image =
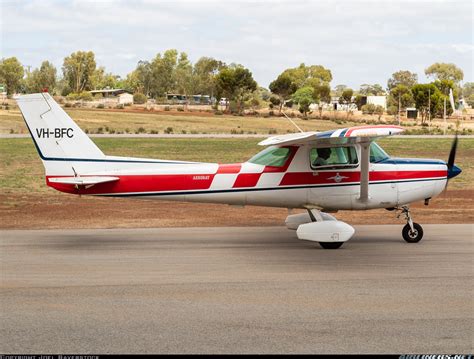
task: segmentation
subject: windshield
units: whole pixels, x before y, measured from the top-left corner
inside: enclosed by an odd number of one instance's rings
[[[377,143],[373,142],[372,142],[370,146],[370,161],[371,163],[375,163],[380,162],[389,158],[387,154]]]
[[[249,162],[260,165],[279,167],[284,166],[290,154],[290,148],[284,147],[279,147],[271,146],[260,152],[247,161]]]

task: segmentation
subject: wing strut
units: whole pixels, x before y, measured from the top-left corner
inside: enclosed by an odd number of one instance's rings
[[[370,151],[370,147],[371,141],[361,143],[361,159],[360,182],[360,195],[359,200],[362,202],[367,202],[369,198],[369,192],[368,194],[369,184],[369,167]]]

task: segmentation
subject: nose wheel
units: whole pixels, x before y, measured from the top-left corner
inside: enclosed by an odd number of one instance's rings
[[[398,219],[402,215],[404,215],[407,223],[403,228],[402,235],[405,241],[409,243],[416,243],[420,241],[423,237],[423,230],[421,225],[412,221],[411,215],[408,206],[404,206],[401,208],[401,212],[398,216]]]

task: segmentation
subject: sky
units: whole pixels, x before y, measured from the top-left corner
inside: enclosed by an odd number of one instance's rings
[[[123,77],[134,69],[139,60],[151,60],[157,54],[171,48],[186,52],[193,63],[202,56],[210,56],[228,63],[238,63],[250,69],[260,86],[267,87],[283,70],[304,63],[308,65],[322,65],[331,70],[333,76],[332,87],[342,83],[357,90],[362,83],[378,83],[385,87],[392,73],[399,70],[407,70],[417,73],[420,82],[428,81],[423,70],[436,61],[454,63],[464,71],[464,82],[473,82],[473,4],[471,0],[375,1],[344,0],[330,1],[182,1],[130,0],[126,1],[50,0],[0,0],[1,37],[0,42],[0,58],[16,56],[24,66],[38,67],[43,60],[49,60],[60,69],[65,56],[79,50],[95,52],[97,65]]]

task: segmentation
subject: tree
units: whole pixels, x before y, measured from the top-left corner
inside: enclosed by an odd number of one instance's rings
[[[222,69],[216,77],[216,81],[219,95],[221,92],[224,96],[237,103],[237,108],[238,114],[242,112],[244,102],[249,99],[252,92],[257,89],[257,84],[249,70],[240,65],[232,65]]]
[[[188,58],[187,54],[181,51],[174,74],[174,79],[175,87],[174,92],[186,95],[186,106],[188,103],[188,96],[192,94],[193,86],[193,67],[191,63]]]
[[[435,63],[425,69],[425,73],[428,77],[432,77],[436,80],[450,80],[457,84],[464,79],[464,74],[462,70],[453,63]]]
[[[271,92],[278,96],[279,100],[279,116],[281,113],[282,107],[285,101],[289,99],[292,94],[297,90],[297,85],[293,82],[288,74],[283,74],[278,75],[277,79],[270,83],[269,88]]]
[[[340,97],[341,96],[343,91],[347,88],[347,86],[343,84],[336,85],[333,92],[334,96]]]
[[[422,124],[424,124],[428,118],[428,115],[430,115],[430,120],[438,112],[443,108],[443,100],[442,95],[438,88],[433,84],[417,84],[410,89],[412,93],[416,108],[420,112],[422,119]]]
[[[222,68],[226,67],[226,64],[223,62],[210,57],[202,57],[194,64],[193,71],[193,92],[196,94],[203,94],[210,95],[212,98],[215,94],[216,90],[216,76]]]
[[[372,85],[368,84],[364,84],[360,86],[359,94],[360,93],[361,95],[370,96],[368,95],[376,96],[383,95],[385,92],[382,87],[381,85],[377,84]]]
[[[339,103],[345,105],[346,107],[346,112],[347,116],[346,116],[348,119],[350,112],[350,105],[352,102],[353,90],[350,88],[346,88],[342,93],[340,97],[339,98]]]
[[[64,77],[67,81],[71,90],[75,93],[79,93],[85,90],[90,90],[93,86],[92,81],[93,75],[96,69],[95,54],[91,51],[86,52],[84,51],[77,51],[64,59],[64,61],[62,69]]]
[[[169,49],[164,52],[162,56],[159,52],[150,64],[151,74],[150,95],[154,97],[159,97],[163,96],[167,93],[176,89],[176,78],[175,73],[178,57],[178,51],[174,49]]]
[[[297,88],[301,88],[308,85],[314,87],[315,83],[316,84],[324,83],[329,84],[332,79],[332,74],[330,70],[325,68],[320,65],[313,65],[307,66],[303,63],[298,66],[298,67],[285,70],[282,74],[288,75],[292,81],[296,84]]]
[[[139,92],[143,93],[147,96],[150,96],[153,78],[151,63],[147,61],[141,60],[137,63],[137,67],[134,72],[135,73],[130,76],[129,80],[132,81],[136,79],[140,87],[135,90],[140,90]]]
[[[413,86],[418,83],[418,75],[407,70],[401,70],[392,74],[392,76],[388,81],[387,86],[389,91],[393,88],[399,85],[403,85],[409,88]]]
[[[314,96],[314,91],[313,87],[309,86],[305,86],[297,90],[292,96],[292,100],[299,105],[299,110],[303,115],[306,120],[307,116],[307,112],[308,113],[310,108],[310,104],[312,103]]]
[[[388,98],[388,107],[395,109],[396,113],[400,110],[405,109],[413,105],[414,101],[412,93],[408,87],[402,84],[399,84],[391,89]]]
[[[133,93],[142,93],[139,91],[143,91],[145,90],[139,79],[138,72],[135,70],[128,74],[127,73],[127,77],[123,80],[122,88]]]
[[[57,71],[53,64],[48,61],[43,61],[39,69],[38,68],[27,74],[25,81],[26,89],[28,93],[40,92],[44,89],[48,89],[49,92],[54,92],[56,84],[56,73]]]
[[[439,114],[444,117],[444,103],[446,100],[446,111],[447,115],[450,115],[455,109],[452,108],[449,99],[450,90],[451,91],[453,92],[453,97],[454,101],[457,101],[459,95],[458,90],[458,88],[452,80],[436,80],[436,81],[432,83],[438,88],[441,94],[442,99],[443,103],[443,112]]]
[[[3,58],[0,62],[0,83],[4,83],[6,86],[7,93],[9,96],[15,93],[19,90],[24,74],[24,70],[23,67],[16,57],[12,57],[8,58]]]
[[[94,72],[91,78],[91,84],[93,89],[118,88],[120,80],[120,76],[110,73],[106,73],[104,67],[98,67]]]
[[[466,103],[470,105],[472,107],[474,107],[474,82],[468,82],[466,83],[465,83],[463,88],[462,90],[463,98],[465,99]]]
[[[322,118],[323,103],[330,103],[331,99],[331,89],[329,85],[327,84],[319,84],[314,87],[313,92],[313,99],[316,104],[318,104],[319,118]]]

